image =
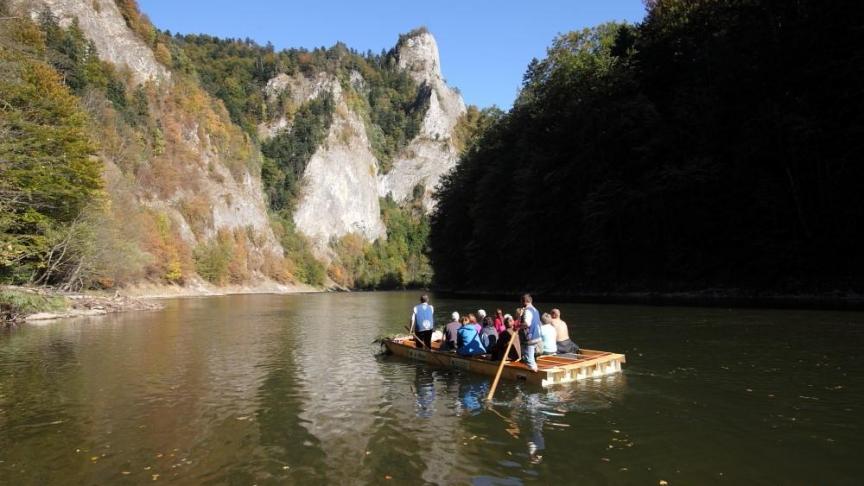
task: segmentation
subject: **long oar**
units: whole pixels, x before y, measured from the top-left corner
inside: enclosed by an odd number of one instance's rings
[[[493,382],[486,398],[487,401],[491,402],[495,392],[502,373],[505,364],[508,360],[509,356],[509,352],[513,344],[514,339],[518,332],[512,332],[510,338],[504,354],[502,358]]]
[[[510,427],[504,430],[509,433],[514,439],[518,439],[521,432],[519,427],[517,423],[510,419],[504,416],[496,410],[494,408],[491,404],[487,404],[487,409],[492,412],[504,421],[504,423]]]

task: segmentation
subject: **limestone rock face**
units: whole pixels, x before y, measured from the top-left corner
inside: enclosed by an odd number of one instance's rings
[[[210,203],[212,212],[212,225],[206,233],[210,239],[221,229],[250,229],[260,237],[252,243],[259,250],[282,256],[283,251],[271,228],[266,205],[263,196],[264,192],[260,178],[245,169],[239,177],[232,175],[228,169],[208,150],[204,156],[204,160],[215,160],[213,164],[207,163],[218,175],[215,181],[212,176],[206,179],[207,183],[202,185],[204,195]]]
[[[87,38],[93,41],[102,59],[122,68],[126,67],[131,71],[136,83],[142,83],[152,79],[158,81],[170,79],[170,72],[157,61],[152,50],[133,31],[128,28],[120,11],[113,0],[17,0],[16,3],[22,5],[35,19],[46,6],[59,20],[61,26],[66,27],[71,24],[73,18],[77,18],[80,27]]]
[[[440,58],[436,40],[429,32],[424,32],[407,37],[401,45],[397,46],[398,52],[397,64],[400,69],[404,70],[419,84],[430,84],[442,78],[440,66]]]
[[[339,80],[327,73],[319,73],[311,78],[298,73],[292,76],[281,74],[270,80],[265,88],[265,97],[272,106],[279,96],[287,96],[296,108],[327,93],[332,96],[335,108],[332,122],[324,142],[310,158],[304,172],[301,193],[293,218],[297,229],[311,239],[320,256],[326,256],[328,244],[333,239],[353,232],[371,241],[385,235],[385,228],[381,220],[377,186],[378,161],[372,153],[363,120],[347,106]],[[290,129],[291,123],[283,114],[273,121],[258,126],[263,140],[274,136],[281,130]]]
[[[270,106],[274,106],[280,96],[287,95],[290,99],[291,104],[296,108],[307,102],[317,98],[323,94],[330,93],[335,97],[341,95],[341,85],[333,76],[322,72],[311,78],[301,75],[290,76],[286,74],[280,74],[269,80],[264,89],[265,98]],[[258,129],[259,138],[264,140],[275,137],[280,131],[291,128],[291,121],[283,114],[279,114],[274,120],[259,124]]]
[[[429,107],[422,122],[420,133],[396,158],[391,171],[379,177],[379,194],[383,197],[389,195],[398,202],[411,198],[417,184],[425,186],[423,201],[427,211],[431,211],[435,203],[431,196],[441,177],[454,167],[458,159],[457,149],[452,140],[453,129],[467,109],[460,94],[445,83],[441,74],[439,53],[436,41],[431,34],[424,32],[406,39],[397,48],[398,66],[406,71],[417,82],[430,88]]]
[[[403,40],[397,48],[397,65],[428,91],[428,109],[422,121],[420,132],[396,158],[390,173],[380,174],[378,161],[373,154],[363,119],[348,106],[344,98],[342,84],[332,75],[323,72],[311,77],[281,74],[268,81],[264,93],[269,105],[274,106],[280,96],[287,97],[295,108],[326,93],[332,93],[335,106],[334,118],[325,142],[312,156],[304,172],[300,201],[294,216],[296,227],[312,240],[321,255],[326,255],[328,242],[349,233],[359,234],[369,241],[387,235],[380,214],[379,198],[389,196],[400,202],[412,197],[415,186],[424,185],[423,203],[428,211],[433,208],[432,193],[440,178],[455,165],[458,155],[452,139],[453,128],[466,110],[462,97],[443,81],[437,44],[432,34],[422,33]],[[280,114],[257,128],[262,139],[272,138],[281,130],[290,129],[291,120]],[[360,72],[352,71],[349,76],[350,89],[363,93],[367,86]]]
[[[277,97],[282,94],[287,92],[293,102],[298,106],[305,102],[312,100],[327,92],[341,91],[341,87],[335,78],[332,75],[322,72],[311,78],[301,75],[290,76],[286,74],[279,74],[269,81],[264,89],[265,94],[269,102],[275,102]]]
[[[356,233],[371,241],[385,235],[385,228],[380,216],[380,207],[377,189],[378,162],[371,152],[363,121],[358,115],[349,109],[340,92],[336,91],[333,95],[336,108],[331,126],[324,144],[312,156],[305,169],[302,193],[294,218],[297,228],[312,239],[318,249],[326,251],[326,246],[331,239],[350,233]]]
[[[186,157],[176,162],[183,165],[184,186],[190,186],[189,190],[180,188],[166,197],[144,187],[136,188],[141,204],[159,210],[169,215],[178,229],[180,235],[191,247],[214,239],[220,230],[243,230],[249,236],[249,251],[261,261],[267,255],[282,256],[284,252],[271,227],[260,175],[249,167],[237,169],[232,173],[222,155],[213,145],[209,136],[199,137],[197,123],[186,127],[186,135],[183,142],[186,146]],[[184,206],[195,201],[201,201],[207,206],[206,227],[194,231],[183,211]],[[172,123],[180,121],[172,119]]]

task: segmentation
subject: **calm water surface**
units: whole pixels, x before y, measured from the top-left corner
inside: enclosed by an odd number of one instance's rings
[[[581,346],[627,353],[628,365],[622,375],[545,390],[503,381],[491,411],[481,405],[490,379],[378,355],[374,338],[400,331],[416,293],[360,293],[287,296],[240,296],[171,300],[165,310],[27,326],[0,336],[0,484],[135,484],[169,481],[181,484],[420,484],[547,484],[728,484],[861,484],[864,474],[861,448],[864,429],[864,367],[859,352],[864,339],[864,314],[847,312],[743,310],[601,305],[560,305],[575,341]],[[513,307],[515,303],[433,299],[440,323],[454,309],[464,312],[478,308]],[[551,303],[537,302],[540,310],[549,310]]]

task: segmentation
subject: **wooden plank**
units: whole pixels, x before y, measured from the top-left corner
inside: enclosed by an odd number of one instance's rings
[[[535,358],[538,362],[542,361],[547,362],[558,364],[570,364],[577,363],[589,360],[591,358],[585,358],[575,359],[555,356],[553,355],[545,355]]]

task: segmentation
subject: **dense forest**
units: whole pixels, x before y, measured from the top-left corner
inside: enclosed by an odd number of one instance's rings
[[[46,11],[36,23],[12,17],[7,2],[0,2],[0,16],[7,18],[0,26],[0,96],[2,106],[0,121],[0,283],[33,283],[81,286],[93,284],[98,274],[107,280],[117,275],[111,269],[113,256],[135,260],[135,255],[126,253],[108,233],[116,228],[107,221],[114,218],[106,207],[106,183],[102,176],[103,164],[96,156],[99,148],[93,136],[94,122],[80,98],[86,94],[92,105],[105,108],[99,112],[122,119],[127,126],[147,126],[147,94],[142,90],[128,94],[123,78],[109,65],[98,60],[93,47],[74,24],[68,29],[61,29],[54,18]],[[133,273],[159,272],[156,267],[148,268],[144,264],[128,270]]]
[[[560,292],[724,290],[788,293],[864,290],[864,91],[860,82],[864,69],[864,12],[856,2],[737,0],[656,0],[647,2],[647,17],[637,25],[607,24],[557,37],[543,60],[534,60],[528,67],[520,95],[511,111],[499,119],[467,150],[457,168],[441,184],[437,209],[431,220],[431,254],[437,286],[450,289],[521,290]]]

